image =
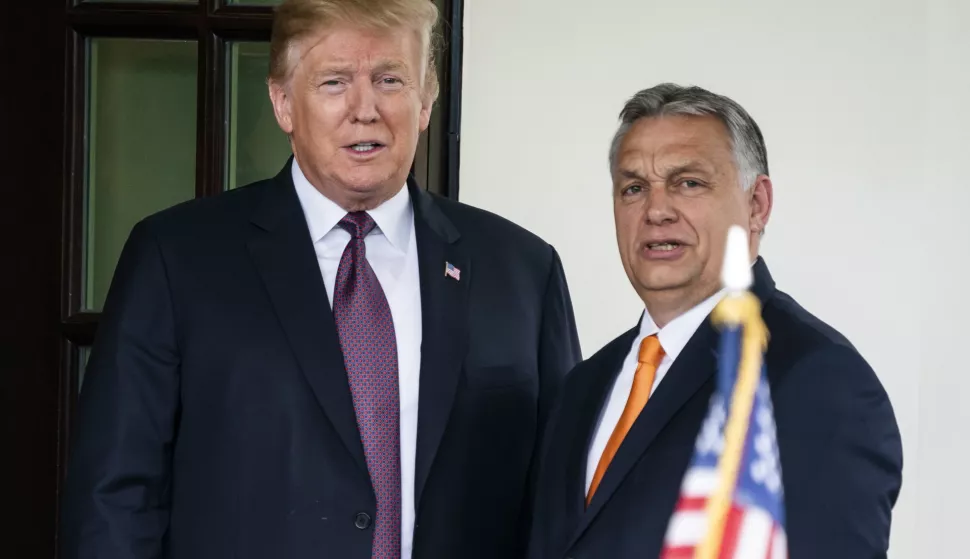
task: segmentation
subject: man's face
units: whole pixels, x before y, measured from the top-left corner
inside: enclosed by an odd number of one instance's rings
[[[770,210],[771,182],[763,175],[747,193],[741,187],[728,132],[720,120],[711,116],[667,116],[640,120],[632,126],[619,148],[613,173],[615,226],[621,260],[628,277],[640,296],[649,305],[652,300],[685,311],[720,289],[720,274],[728,229],[736,224],[748,229],[752,255],[757,253],[758,234],[764,227]]]
[[[424,93],[425,53],[418,33],[404,28],[381,32],[347,27],[335,27],[323,30],[299,43],[293,54],[293,69],[287,84],[270,83],[270,93],[279,125],[291,138],[294,154],[308,180],[335,202],[349,210],[371,209],[393,196],[405,183],[415,152],[419,135],[428,126],[432,101]]]

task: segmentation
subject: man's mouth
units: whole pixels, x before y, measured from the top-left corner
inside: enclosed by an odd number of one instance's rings
[[[681,245],[680,243],[673,241],[663,241],[665,242],[648,243],[646,247],[650,250],[663,251],[672,251],[680,247]]]
[[[354,152],[364,154],[372,152],[384,147],[384,145],[380,143],[376,142],[359,142],[346,147]]]

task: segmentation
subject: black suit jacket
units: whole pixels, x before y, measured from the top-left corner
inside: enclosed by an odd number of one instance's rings
[[[365,463],[335,325],[308,230],[287,165],[277,177],[211,198],[185,203],[148,218],[134,228],[118,264],[81,392],[64,499],[61,547],[66,558],[289,559],[369,559],[376,503]],[[522,555],[537,442],[554,396],[567,372],[581,357],[562,265],[554,248],[528,232],[490,213],[433,196],[409,181],[418,247],[423,320],[415,484],[414,558],[500,558]],[[444,275],[446,261],[461,269],[460,282]]]
[[[890,400],[871,368],[843,336],[803,309],[789,296],[776,289],[764,261],[759,258],[754,267],[754,291],[762,303],[770,339],[765,358],[775,413],[785,496],[790,559],[873,559],[887,556],[891,514],[901,485],[902,454],[900,437]],[[623,334],[571,372],[553,417],[542,462],[529,559],[657,558],[715,385],[717,333],[708,320],[704,322],[678,357],[635,422],[610,465],[588,509],[584,505],[586,459],[596,421],[639,327]]]

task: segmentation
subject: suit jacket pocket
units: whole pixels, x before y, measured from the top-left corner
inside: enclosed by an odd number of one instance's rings
[[[480,390],[485,389],[494,389],[512,387],[522,385],[533,381],[534,377],[526,368],[519,365],[497,365],[482,367],[467,367],[465,376],[467,388]]]

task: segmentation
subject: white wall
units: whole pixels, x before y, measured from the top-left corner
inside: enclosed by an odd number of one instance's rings
[[[970,383],[961,347],[970,344],[970,307],[965,291],[970,220],[964,221],[970,201],[970,2],[959,0],[668,1],[642,0],[466,0],[460,197],[462,201],[496,211],[546,238],[560,250],[570,283],[586,357],[633,324],[642,306],[623,274],[615,246],[606,153],[621,105],[635,91],[665,81],[700,85],[732,97],[751,112],[766,136],[776,204],[762,251],[781,289],[848,336],[876,369],[894,404],[904,443],[904,488],[893,519],[892,559],[951,556],[967,532],[970,483],[962,473],[970,456],[970,413],[963,400]]]

